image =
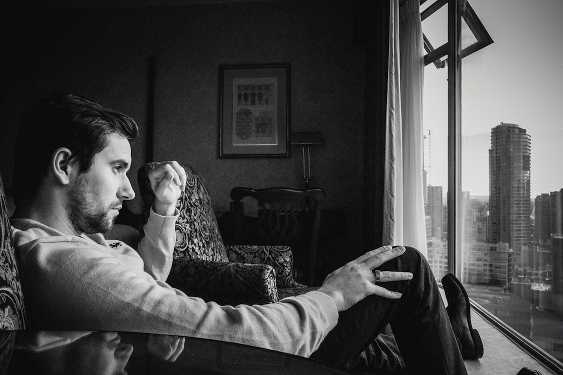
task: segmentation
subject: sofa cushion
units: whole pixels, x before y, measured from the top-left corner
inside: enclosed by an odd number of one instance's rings
[[[262,264],[249,264],[226,262],[217,262],[194,259],[193,260],[179,259],[174,262],[172,271],[168,280],[171,285],[183,291],[188,295],[197,296],[207,301],[214,301],[223,305],[254,304],[261,304],[277,302],[279,298],[275,278],[275,271],[271,266]]]
[[[290,288],[294,287],[296,283],[293,278],[293,262],[292,251],[289,246],[259,245],[228,245],[227,250],[229,261],[233,262],[257,264],[266,264],[272,266],[276,272],[276,283],[278,288]]]

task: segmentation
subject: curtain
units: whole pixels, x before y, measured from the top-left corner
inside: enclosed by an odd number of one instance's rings
[[[423,58],[423,48],[419,0],[407,0],[402,4],[399,15],[399,0],[391,0],[389,24],[389,42],[387,96],[387,111],[385,141],[385,151],[383,219],[383,243],[408,245],[415,247],[426,256],[426,230],[424,208],[422,100],[424,63]]]

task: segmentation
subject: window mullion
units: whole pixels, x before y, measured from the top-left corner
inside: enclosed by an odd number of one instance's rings
[[[462,267],[461,262],[461,189],[461,17],[465,0],[448,0],[448,127],[448,196],[447,200],[448,208],[447,224],[448,232],[448,270],[461,278]]]

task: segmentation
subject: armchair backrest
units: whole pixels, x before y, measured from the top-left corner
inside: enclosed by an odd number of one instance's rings
[[[197,259],[224,262],[228,261],[226,250],[220,233],[209,194],[205,187],[203,179],[189,166],[183,164],[187,177],[186,187],[177,203],[178,217],[176,224],[176,242],[174,250],[174,259]],[[147,163],[138,170],[138,181],[145,208],[145,216],[147,217],[154,198],[148,177],[148,172],[156,163]]]
[[[266,245],[290,245],[293,249],[296,278],[311,283],[315,282],[316,257],[320,220],[320,206],[325,197],[325,192],[321,189],[298,189],[279,187],[256,189],[245,187],[236,187],[231,190],[231,210],[234,214],[234,227],[233,234],[235,243],[250,243]],[[244,215],[244,207],[242,202],[243,198],[251,198],[255,200],[258,206],[258,218],[251,218]]]
[[[13,243],[11,228],[3,185],[1,175],[0,178],[0,329],[5,330],[25,329],[26,325],[26,316],[22,289],[20,279]]]

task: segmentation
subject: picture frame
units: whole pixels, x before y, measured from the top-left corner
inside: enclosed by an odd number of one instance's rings
[[[268,64],[246,64],[228,65],[224,64],[219,66],[218,109],[218,158],[245,158],[268,157],[286,158],[290,156],[290,65],[286,63],[272,63]]]

